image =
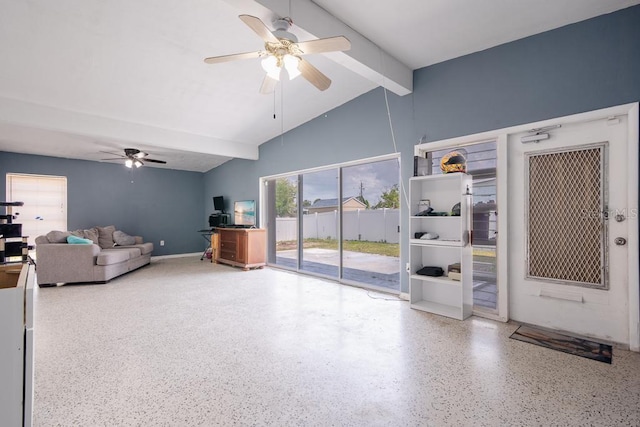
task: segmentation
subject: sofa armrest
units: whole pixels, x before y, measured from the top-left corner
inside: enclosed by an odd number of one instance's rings
[[[46,236],[42,235],[37,237],[36,236],[35,243],[36,245],[43,244],[49,244],[48,238]]]
[[[140,244],[144,243],[143,237],[139,236],[134,236],[135,240],[135,244]]]
[[[88,245],[59,243],[61,244],[50,243],[52,244],[42,244],[36,246],[36,268],[38,284],[44,284],[64,282],[89,282],[94,280],[94,266],[96,262],[96,258],[101,249],[98,245],[94,244]]]

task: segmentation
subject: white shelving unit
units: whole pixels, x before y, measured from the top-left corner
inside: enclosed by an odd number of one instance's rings
[[[462,173],[413,177],[410,181],[410,201],[411,205],[410,228],[410,300],[412,308],[462,320],[471,315],[473,306],[472,271],[472,250],[470,242],[472,194],[472,176]],[[446,276],[436,277],[415,274],[422,266],[438,266],[444,270]],[[448,265],[460,262],[461,270],[461,281],[454,280],[446,277]],[[423,202],[428,200],[434,212],[445,212],[448,216],[422,216],[416,215],[427,206]],[[438,234],[439,238],[435,240],[425,240],[413,238],[417,232],[429,232]],[[451,216],[452,208],[456,203],[460,203],[460,216]]]
[[[28,427],[32,426],[34,365],[34,315],[33,294],[35,279],[35,266],[27,264],[0,264],[0,419],[0,425],[10,427]]]

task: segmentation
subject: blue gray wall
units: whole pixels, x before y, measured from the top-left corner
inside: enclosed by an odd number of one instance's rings
[[[630,8],[414,71],[414,93],[401,98],[389,93],[390,108],[402,163],[402,179],[406,186],[412,173],[413,147],[424,134],[429,142],[632,102],[640,101],[640,5]],[[393,152],[382,90],[376,89],[336,109],[262,145],[258,162],[233,160],[205,174],[204,191],[207,199],[214,195],[224,195],[228,201],[259,198],[258,179],[264,176],[370,157]],[[408,245],[406,241],[402,245],[402,266],[406,261]],[[408,218],[406,211],[401,219],[401,227],[407,230]],[[408,279],[402,275],[402,290],[408,291]],[[205,204],[205,213],[212,208]]]
[[[413,147],[423,135],[432,141],[587,111],[640,100],[640,5],[418,70],[414,74],[414,93],[404,97],[388,94],[395,135],[402,161],[402,176],[405,186],[412,173]],[[206,226],[206,219],[212,208],[212,196],[224,195],[228,211],[235,200],[259,199],[258,178],[265,176],[371,157],[395,152],[388,122],[383,89],[376,89],[262,145],[258,161],[232,160],[204,174],[153,168],[135,170],[133,185],[128,171],[120,165],[0,152],[0,177],[8,172],[61,175],[68,176],[69,229],[112,224],[129,233],[141,235],[156,245],[155,255],[199,252],[206,244],[195,231]],[[407,229],[408,218],[406,212],[401,219],[401,228]],[[406,262],[407,242],[402,245],[402,264]],[[408,290],[407,279],[402,276],[402,290]],[[0,199],[4,199],[5,186],[0,184]],[[161,239],[166,241],[166,247],[158,246]]]
[[[208,213],[212,208],[211,196],[224,195],[228,211],[232,210],[234,200],[258,199],[258,181],[260,177],[387,154],[395,152],[391,137],[383,91],[378,89],[365,94],[353,101],[343,105],[310,122],[288,132],[281,138],[279,137],[259,146],[259,161],[232,160],[208,172],[205,176],[205,191],[208,204],[204,207]],[[413,137],[411,104],[405,101],[409,98],[401,98],[389,93],[390,106],[397,141],[402,141],[406,147],[406,141]]]
[[[196,231],[205,227],[202,215],[203,173],[145,167],[131,171],[122,165],[21,154],[0,152],[0,200],[5,200],[5,178],[7,173],[21,173],[66,176],[68,199],[68,229],[87,228],[97,225],[113,225],[129,234],[143,236],[145,240],[155,243],[154,256],[204,251],[206,243]],[[160,247],[160,240],[165,240],[165,247]]]
[[[640,5],[624,10],[543,33],[419,70],[414,73],[414,99],[417,134],[426,134],[429,140],[438,140],[578,113],[638,101],[640,96]]]

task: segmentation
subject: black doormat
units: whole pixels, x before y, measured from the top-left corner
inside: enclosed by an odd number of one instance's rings
[[[567,353],[611,364],[612,362],[612,346],[591,341],[533,327],[522,325],[510,336],[510,338]]]

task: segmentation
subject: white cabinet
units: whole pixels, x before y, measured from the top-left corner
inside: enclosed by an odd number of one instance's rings
[[[33,378],[33,291],[35,272],[33,266],[26,264],[2,264],[0,268],[0,417],[0,425],[9,427],[32,426]]]
[[[473,308],[471,231],[472,179],[470,175],[462,173],[413,177],[410,181],[410,301],[412,308],[462,320],[470,316]],[[445,275],[438,277],[416,274],[424,266],[441,267]],[[448,266],[460,263],[460,280],[454,280],[448,276]],[[418,239],[415,233],[428,233],[437,239]],[[459,203],[460,215],[453,216],[454,206]],[[432,210],[430,215],[418,215],[426,210],[429,205]]]

